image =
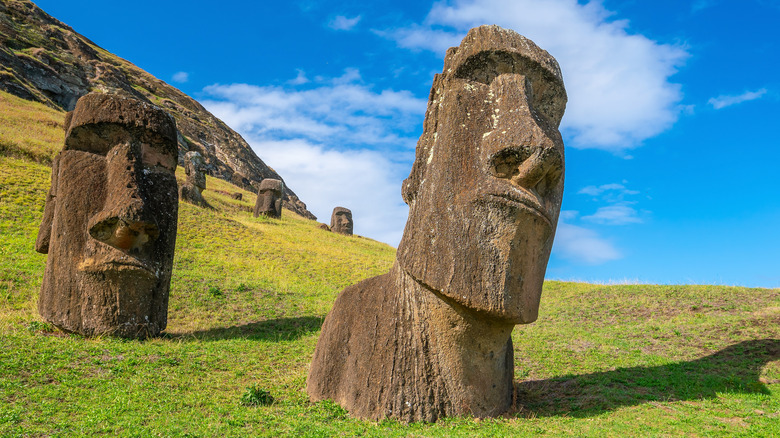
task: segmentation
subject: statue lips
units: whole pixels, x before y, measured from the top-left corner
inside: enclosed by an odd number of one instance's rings
[[[100,261],[93,259],[89,259],[79,264],[78,269],[83,272],[92,273],[110,271],[136,272],[149,277],[155,280],[159,278],[158,274],[147,264],[137,259],[128,257],[123,257]]]
[[[504,191],[489,193],[482,198],[491,203],[500,203],[504,205],[508,205],[516,209],[521,209],[536,215],[543,219],[550,229],[554,228],[552,224],[552,220],[534,195],[526,193],[525,189],[514,189],[510,192]]]

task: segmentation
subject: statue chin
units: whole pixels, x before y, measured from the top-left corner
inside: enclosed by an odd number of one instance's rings
[[[131,267],[110,267],[106,269],[82,271],[82,282],[85,292],[81,306],[83,332],[87,335],[113,335],[132,338],[145,337],[159,333],[162,328],[159,322],[150,320],[151,309],[158,284],[157,276],[144,269]]]

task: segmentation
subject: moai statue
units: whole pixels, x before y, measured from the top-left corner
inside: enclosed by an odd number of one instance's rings
[[[347,235],[353,235],[353,222],[351,210],[343,207],[335,207],[332,213],[330,229],[334,232]]]
[[[260,184],[260,187],[257,194],[257,198],[254,210],[254,217],[261,215],[273,218],[280,218],[282,211],[282,200],[284,189],[284,185],[282,181],[274,179],[263,179]]]
[[[511,407],[513,388],[513,349],[510,335],[515,325],[536,321],[544,276],[555,233],[563,193],[564,147],[558,128],[567,101],[560,68],[552,56],[518,33],[495,26],[482,26],[471,30],[458,47],[447,50],[443,72],[434,78],[422,134],[410,176],[403,184],[402,195],[411,210],[391,272],[350,286],[341,293],[324,322],[308,378],[307,391],[312,401],[332,399],[355,416],[377,420],[389,416],[402,421],[434,421],[444,416],[463,415],[486,417],[501,415]]]
[[[209,206],[203,197],[202,192],[206,186],[206,171],[205,160],[199,152],[193,151],[188,151],[184,157],[184,165],[186,176],[186,181],[180,188],[179,195],[181,200],[203,207]]]
[[[135,338],[158,335],[166,326],[169,291],[178,219],[178,197],[175,170],[178,161],[175,121],[160,108],[134,99],[110,94],[90,93],[79,99],[74,110],[66,119],[67,133],[63,149],[53,162],[52,182],[36,244],[36,251],[48,254],[38,306],[42,318],[65,331],[88,335],[112,335]]]

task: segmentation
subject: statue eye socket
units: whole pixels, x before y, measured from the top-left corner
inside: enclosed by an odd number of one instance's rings
[[[566,96],[561,83],[536,63],[521,56],[507,52],[497,51],[486,51],[471,57],[457,68],[454,77],[489,85],[499,76],[505,74],[520,74],[526,76],[531,84],[532,91],[531,106],[541,115],[557,126],[559,125],[565,108]]]

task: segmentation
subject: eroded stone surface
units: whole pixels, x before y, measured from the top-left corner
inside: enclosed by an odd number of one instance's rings
[[[342,291],[324,323],[309,375],[307,390],[311,400],[333,399],[355,416],[373,419],[392,417],[404,421],[432,421],[452,415],[496,416],[506,411],[512,403],[513,353],[511,334],[514,325],[532,323],[537,317],[543,279],[556,228],[563,191],[564,147],[558,128],[565,107],[566,96],[558,63],[545,51],[517,33],[493,25],[471,29],[459,47],[447,50],[444,71],[434,78],[423,129],[410,177],[403,183],[402,194],[411,210],[394,266],[388,274],[363,281]]]
[[[206,167],[205,160],[199,152],[192,151],[185,153],[183,165],[185,170],[186,180],[179,189],[179,196],[181,200],[203,207],[208,207],[209,205],[203,197],[202,192],[206,187]]]
[[[282,211],[282,197],[284,190],[284,185],[281,180],[269,179],[264,179],[260,184],[258,191],[257,198],[254,210],[254,218],[262,215],[273,218],[280,218]]]
[[[351,210],[343,207],[335,207],[332,213],[330,227],[331,231],[342,234],[349,235],[353,235],[353,219]]]
[[[158,335],[166,326],[168,297],[175,243],[178,212],[177,184],[174,173],[177,162],[176,128],[173,119],[158,107],[130,98],[92,92],[79,99],[69,121],[64,148],[54,160],[51,185],[35,249],[48,255],[39,302],[39,312],[43,318],[63,330],[88,335],[116,335],[126,337],[142,337]]]

